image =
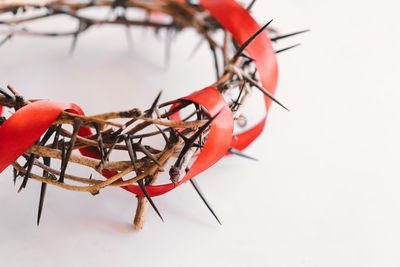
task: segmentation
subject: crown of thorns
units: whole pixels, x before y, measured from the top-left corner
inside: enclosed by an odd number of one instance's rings
[[[281,35],[269,27],[271,20],[261,28],[249,14],[255,0],[246,8],[232,0],[202,0],[197,4],[187,1],[170,0],[160,1],[152,0],[58,1],[50,0],[21,2],[14,0],[0,2],[0,14],[12,13],[26,15],[21,18],[14,16],[0,23],[8,27],[1,45],[17,34],[39,36],[73,36],[71,51],[75,48],[79,36],[94,25],[111,24],[130,26],[150,27],[157,31],[164,29],[169,33],[175,33],[187,28],[193,28],[206,40],[212,53],[217,78],[216,82],[208,87],[176,100],[160,103],[161,91],[148,110],[142,111],[135,109],[87,116],[80,107],[74,104],[47,100],[27,100],[10,85],[5,89],[0,89],[0,105],[14,112],[7,118],[1,116],[0,137],[0,173],[9,165],[13,166],[14,184],[21,177],[20,191],[26,187],[30,179],[42,182],[37,219],[39,225],[47,186],[51,184],[68,190],[89,192],[94,195],[106,186],[118,186],[138,196],[138,205],[134,222],[136,228],[142,228],[148,202],[162,219],[161,215],[153,201],[152,197],[166,193],[189,180],[219,223],[219,220],[202,194],[194,178],[229,153],[252,159],[241,152],[260,135],[264,127],[266,118],[248,130],[234,135],[234,121],[241,125],[246,121],[241,112],[252,89],[260,90],[264,95],[266,112],[273,101],[286,109],[274,96],[277,80],[277,63],[276,54],[292,47],[274,50],[272,42],[304,32]],[[72,17],[79,22],[77,30],[70,32],[34,32],[24,26],[30,22],[60,15]],[[68,173],[71,163],[91,168],[106,179],[82,177]],[[95,7],[107,7],[110,11],[108,19],[100,20],[84,16],[81,11]],[[162,148],[156,148],[146,143],[147,137],[157,136],[165,142]],[[160,174],[168,171],[171,183],[160,185],[156,184]],[[113,153],[118,150],[126,152],[126,161],[112,161]],[[220,45],[216,40],[215,33],[220,31],[225,34]],[[143,10],[141,15],[129,16],[128,9]],[[185,109],[190,110],[189,115],[182,119],[180,112]],[[65,125],[73,125],[72,132],[65,129]]]

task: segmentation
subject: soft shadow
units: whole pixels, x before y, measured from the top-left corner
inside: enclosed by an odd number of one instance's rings
[[[76,222],[77,224],[86,225],[90,225],[91,229],[95,229],[101,232],[105,233],[105,232],[113,234],[118,234],[122,235],[131,234],[138,232],[139,231],[134,228],[133,222],[132,224],[121,222],[120,223],[117,219],[113,220],[112,218],[98,217],[89,217],[81,216],[79,220],[77,218]]]

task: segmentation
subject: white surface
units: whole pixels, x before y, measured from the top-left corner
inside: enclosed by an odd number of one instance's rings
[[[26,190],[18,194],[12,184],[11,169],[0,174],[0,256],[1,266],[265,266],[399,266],[400,232],[400,185],[398,165],[400,148],[399,107],[400,97],[398,80],[399,68],[398,1],[284,1],[258,1],[253,10],[261,23],[274,17],[274,25],[284,33],[309,28],[311,32],[281,43],[280,47],[300,41],[303,46],[279,56],[280,74],[277,97],[293,111],[288,113],[274,104],[271,111],[265,133],[245,152],[259,158],[260,162],[250,162],[234,157],[226,158],[197,179],[223,223],[222,228],[217,224],[189,184],[155,200],[166,220],[164,225],[150,209],[145,229],[138,232],[131,227],[136,201],[130,194],[118,189],[103,190],[99,196],[65,191],[49,186],[40,228],[35,225],[40,184],[30,181]],[[17,38],[0,49],[1,86],[11,83],[26,96],[76,102],[89,114],[110,110],[123,110],[134,106],[146,108],[160,88],[164,89],[163,100],[173,99],[210,84],[214,78],[210,55],[205,46],[190,62],[185,60],[198,39],[189,32],[179,36],[173,47],[173,59],[167,72],[162,68],[163,46],[157,43],[151,32],[134,31],[134,51],[128,51],[123,29],[116,27],[105,27],[90,30],[79,39],[76,52],[72,58],[67,56],[70,39]]]

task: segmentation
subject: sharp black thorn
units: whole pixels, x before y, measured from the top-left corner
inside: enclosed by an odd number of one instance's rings
[[[50,138],[55,131],[54,129],[50,127],[46,132],[39,144],[40,146],[44,146],[46,143]]]
[[[195,109],[196,107],[196,111],[197,119],[199,120],[203,119],[202,115],[204,114],[201,112],[201,106],[199,104],[195,103],[194,102]]]
[[[39,202],[37,217],[37,226],[39,226],[44,203],[46,191],[47,191],[47,183],[43,182],[42,181],[41,186]],[[45,165],[49,167],[51,159],[47,157],[43,157],[44,165]],[[43,170],[43,177],[49,177],[49,173],[45,170]]]
[[[73,55],[75,50],[78,37],[79,33],[75,33],[73,36],[73,38],[69,52],[70,56],[72,56]]]
[[[250,11],[255,3],[256,1],[257,0],[252,0],[252,1],[246,9],[248,11]]]
[[[215,67],[217,80],[218,80],[220,76],[219,67],[218,59],[217,54],[215,48],[211,45],[210,44],[210,48],[213,56],[214,64]]]
[[[120,136],[117,136],[114,140],[111,146],[108,150],[106,154],[105,152],[104,160],[106,163],[109,159],[110,155],[112,151],[115,147],[118,142],[119,142]]]
[[[98,142],[99,146],[101,161],[101,162],[103,165],[105,161],[104,158],[104,148],[103,141],[101,133],[100,125],[96,123],[95,126],[96,131],[97,135]]]
[[[241,53],[240,56],[245,58],[249,60],[250,62],[254,61],[254,59],[247,55],[243,53]]]
[[[170,134],[170,140],[171,138],[173,143],[174,143],[178,141],[178,139],[177,130],[176,132],[173,128],[169,127],[168,130]]]
[[[262,32],[266,29],[273,20],[270,20],[269,22],[262,27],[254,34],[244,43],[239,47],[237,51],[232,60],[234,62],[242,53],[247,46]]]
[[[15,168],[13,168],[13,178],[14,186],[15,186],[17,178],[18,178],[19,174],[18,175],[18,170]]]
[[[62,169],[65,163],[65,160],[66,148],[64,136],[61,143],[61,167]],[[61,179],[61,176],[60,177]]]
[[[47,183],[42,182],[41,187],[39,203],[38,209],[37,220],[37,226],[39,226],[42,212],[43,208],[44,201],[47,188]]]
[[[161,165],[157,159],[141,144],[139,143],[135,143],[134,146],[135,146],[141,151],[155,163],[159,166],[161,167]]]
[[[265,89],[255,81],[249,77],[246,77],[246,81],[247,79],[251,84],[257,88],[273,101],[285,109],[285,110],[289,111],[291,111],[287,108],[281,103],[271,94]]]
[[[151,117],[154,111],[157,106],[157,105],[162,93],[162,89],[158,94],[156,98],[153,102],[150,108],[151,109],[149,109],[144,112],[146,117]]]
[[[283,35],[272,38],[271,37],[271,41],[275,42],[281,39],[287,38],[290,37],[304,33],[310,31],[309,29],[305,29],[307,30],[303,30],[301,31],[295,32],[288,34]]]
[[[189,179],[190,182],[202,200],[214,217],[221,226],[222,224],[216,214],[207,200],[203,194],[198,184],[195,179],[196,178],[193,178]]]
[[[82,120],[78,118],[75,118],[74,121],[73,127],[73,131],[72,135],[70,139],[68,150],[66,151],[64,161],[61,170],[59,180],[60,184],[64,182],[64,178],[65,172],[75,143]]]
[[[153,208],[156,212],[163,222],[164,222],[164,220],[162,216],[154,203],[152,199],[148,193],[143,181],[144,180],[139,180],[138,182],[139,186],[144,194],[146,198],[149,202]]]
[[[195,147],[202,148],[204,147],[204,145],[196,143],[193,143],[194,148]]]
[[[89,22],[85,22],[81,20],[80,19],[79,24],[77,31],[76,31],[73,36],[73,40],[71,45],[69,54],[72,56],[75,50],[77,41],[78,38],[80,33],[81,33],[88,28],[91,24],[87,23]]]
[[[62,127],[61,123],[59,126],[58,124],[56,131],[52,145],[52,148],[58,148],[59,138],[61,131]]]
[[[33,166],[34,158],[35,160],[35,155],[33,154],[31,154],[27,162],[27,170],[25,174],[24,179],[18,191],[19,192],[24,188],[26,187],[29,177],[30,174]]]
[[[158,125],[154,124],[155,126],[161,134],[163,137],[165,141],[168,148],[170,149],[172,146],[172,145],[169,139],[163,130],[161,130],[161,129]]]
[[[135,173],[138,175],[138,171],[136,165],[136,163],[137,159],[133,149],[133,147],[130,139],[129,136],[125,135],[124,134],[124,139],[128,152],[129,156],[131,160],[131,162],[134,168]]]
[[[245,158],[256,161],[257,161],[259,160],[255,158],[247,155],[243,153],[239,150],[237,150],[233,148],[229,148],[228,151],[229,153]]]
[[[202,126],[201,126],[195,134],[188,139],[184,139],[185,143],[185,144],[180,153],[178,157],[176,163],[175,161],[175,166],[179,166],[181,161],[183,157],[187,152],[193,144],[195,141],[202,133],[212,122],[219,114],[218,112],[216,115],[209,120]]]
[[[11,33],[7,35],[4,39],[0,41],[0,46],[1,46],[6,43],[6,42],[12,38],[13,34]]]
[[[244,88],[245,84],[244,82],[240,89],[240,91],[238,97],[234,103],[233,104],[232,109],[234,109],[240,105],[239,101],[243,91],[244,91]]]
[[[183,139],[186,144],[189,140],[188,138],[184,136],[181,132],[177,131],[176,133]]]
[[[196,53],[204,42],[206,40],[203,38],[201,38],[192,51],[188,57],[187,60],[191,59]]]
[[[299,46],[301,44],[299,43],[282,49],[276,51],[276,54],[286,51]]]

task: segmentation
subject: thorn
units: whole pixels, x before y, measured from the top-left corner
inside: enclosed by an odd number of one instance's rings
[[[144,113],[145,116],[147,117],[151,117],[153,113],[157,106],[157,105],[162,93],[162,90],[161,90],[154,101],[153,102],[150,108],[151,109],[146,110]]]
[[[41,184],[41,188],[40,193],[38,210],[37,219],[37,226],[39,226],[44,203],[46,191],[47,189],[47,183],[43,182]],[[49,167],[51,159],[47,157],[43,157],[44,165],[45,165]],[[43,170],[43,177],[49,177],[49,173],[45,170]]]
[[[18,170],[14,168],[13,169],[13,178],[14,185],[15,187],[16,181],[19,175],[18,174]]]
[[[61,145],[61,168],[63,167],[65,163],[65,159],[66,149],[65,141],[64,137],[63,137]]]
[[[177,131],[176,133],[183,139],[185,143],[189,141],[190,140],[181,133],[182,132]]]
[[[155,163],[160,167],[162,167],[162,166],[156,158],[141,144],[139,143],[134,143],[136,144],[132,144],[136,147],[141,151]]]
[[[192,51],[188,57],[187,60],[191,59],[197,52],[203,43],[204,43],[205,39],[203,38],[201,38]]]
[[[200,197],[209,210],[220,225],[222,225],[219,219],[209,203],[203,194],[199,186],[194,178],[189,179],[190,182]]]
[[[204,125],[200,127],[196,133],[188,139],[184,139],[185,143],[185,144],[180,153],[176,162],[175,161],[175,165],[177,168],[180,164],[183,157],[187,152],[193,144],[195,141],[202,133],[212,122],[219,114],[218,112],[215,116],[214,116],[204,124]],[[179,131],[178,134],[180,134]]]
[[[296,47],[300,45],[300,43],[294,45],[281,49],[276,51],[276,54],[289,50]]]
[[[246,9],[248,11],[250,11],[254,4],[255,4],[256,0],[252,0],[252,1]]]
[[[78,118],[74,118],[73,131],[69,144],[69,146],[67,152],[66,151],[65,156],[61,171],[60,173],[59,182],[62,183],[64,182],[64,177],[67,166],[77,137],[80,126],[82,121]],[[64,145],[65,148],[65,143],[63,143]]]
[[[104,148],[103,141],[101,133],[100,125],[96,123],[95,126],[94,124],[96,130],[97,136],[99,147],[100,152],[101,162],[100,164],[104,164]]]
[[[75,33],[73,36],[73,38],[69,52],[70,56],[72,56],[73,55],[75,50],[78,37],[79,33]]]
[[[213,56],[214,64],[216,72],[216,76],[217,80],[218,80],[220,76],[219,67],[218,59],[217,54],[215,48],[215,47],[210,44],[210,48]]]
[[[70,52],[69,52],[71,56],[72,56],[76,47],[77,40],[80,33],[81,33],[87,29],[88,29],[91,24],[90,24],[87,22],[80,20],[79,23],[78,29],[73,36],[73,40],[70,48]]]
[[[161,130],[161,128],[156,124],[154,124],[155,126],[161,134],[163,137],[165,141],[167,146],[169,149],[172,148],[172,145],[170,141],[163,130]]]
[[[241,86],[239,94],[235,102],[233,103],[232,110],[234,110],[240,105],[239,100],[240,102],[240,98],[244,90],[245,83],[244,82],[242,86]]]
[[[57,148],[58,146],[60,133],[62,128],[62,127],[61,123],[59,126],[58,124],[56,131],[53,142],[52,147],[53,148]]]
[[[104,157],[104,160],[106,163],[109,159],[109,157],[112,151],[115,147],[116,145],[120,140],[120,136],[117,136],[113,142],[111,146],[106,153]]]
[[[236,61],[236,60],[242,53],[247,46],[262,32],[266,29],[273,20],[270,20],[269,22],[262,27],[254,34],[244,43],[240,46],[232,59],[232,62]]]
[[[256,60],[247,55],[243,53],[241,53],[240,56],[245,58],[249,60],[251,62],[255,61]]]
[[[193,143],[193,147],[203,148],[204,146],[204,145],[197,143]]]
[[[288,111],[291,111],[287,108],[281,103],[271,94],[265,89],[255,81],[251,78],[247,76],[244,76],[246,80],[250,82],[250,84],[256,87],[257,88],[273,101]]]
[[[243,153],[239,150],[235,149],[231,147],[231,148],[228,149],[228,152],[235,155],[245,158],[256,161],[257,161],[259,160],[255,158],[247,155]]]
[[[172,143],[176,143],[178,141],[178,137],[177,132],[176,130],[170,127],[169,126],[168,130],[170,134],[170,139],[172,139]]]
[[[41,187],[39,203],[38,209],[37,220],[37,226],[39,226],[42,212],[43,208],[44,201],[47,188],[47,183],[42,182]]]
[[[138,175],[138,171],[136,165],[137,158],[134,152],[131,140],[128,135],[124,135],[124,140],[126,144],[129,156],[130,156],[131,162],[134,168],[135,173]]]
[[[310,31],[309,29],[305,29],[307,30],[297,31],[299,32],[294,32],[289,34],[278,36],[274,38],[271,38],[271,41],[275,42],[281,39],[287,38],[290,37],[304,33]]]
[[[46,132],[44,136],[40,142],[39,144],[40,146],[44,146],[46,143],[50,138],[55,131],[54,129],[50,127]]]
[[[27,170],[25,174],[24,179],[18,191],[19,192],[24,188],[26,187],[29,177],[30,174],[33,166],[33,163],[35,156],[34,154],[31,154],[27,162]]]
[[[153,208],[156,212],[163,222],[164,222],[164,220],[157,208],[152,199],[148,193],[143,181],[144,180],[139,180],[138,182],[139,186],[144,194],[146,198],[149,202]]]
[[[13,34],[14,33],[11,33],[7,35],[4,39],[0,41],[0,46],[1,46],[6,43],[6,42],[12,38]]]

